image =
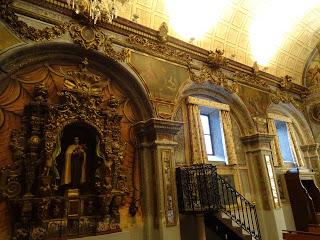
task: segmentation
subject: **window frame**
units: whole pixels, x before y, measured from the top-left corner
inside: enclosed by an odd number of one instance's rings
[[[207,152],[207,156],[215,156],[214,141],[212,130],[211,121],[210,122],[211,117],[210,114],[205,114],[200,112],[200,120],[202,115],[203,116],[207,117],[208,120],[209,134],[207,134],[203,132],[204,136],[208,135],[210,136],[211,148],[212,154],[208,154]],[[201,121],[201,125],[203,129],[203,124]],[[206,141],[205,141],[205,145],[206,145]],[[205,137],[204,139],[205,140]]]
[[[276,119],[274,119],[277,133],[278,140],[280,147],[280,151],[281,157],[283,161],[284,165],[285,164],[291,165],[289,164],[297,165],[296,153],[293,151],[295,151],[291,137],[289,131],[287,124],[287,121],[280,120]],[[279,143],[283,141],[284,140],[280,140],[280,137],[286,137],[289,145],[290,154],[292,159],[292,161],[290,161],[286,160],[283,153],[284,151],[281,147],[282,144]],[[286,133],[284,134],[287,136],[280,136],[279,131],[280,131],[278,126],[277,128],[277,122],[280,123],[284,124]]]
[[[206,151],[207,155],[208,161],[216,164],[227,165],[228,163],[228,157],[226,148],[225,144],[225,140],[221,117],[221,109],[215,107],[203,106],[199,106],[200,108],[200,119],[202,114],[208,117],[209,127],[211,139],[212,151],[213,154],[208,154]],[[217,137],[215,137],[214,130],[215,127],[212,124],[213,115],[215,111],[217,111],[219,123],[219,127],[218,128],[220,132],[218,133],[217,133],[221,139],[221,143],[220,144],[220,138],[217,142]],[[221,145],[222,150],[221,148],[222,155],[217,155],[217,150],[216,152],[217,145],[216,145],[218,141],[220,146]]]

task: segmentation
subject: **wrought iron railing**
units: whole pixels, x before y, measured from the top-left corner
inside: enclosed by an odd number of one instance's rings
[[[216,178],[219,190],[220,202],[220,210],[228,216],[235,222],[245,231],[257,240],[261,238],[260,230],[257,217],[256,206],[250,202],[243,196],[234,188],[221,176],[216,173]]]
[[[177,183],[178,193],[179,211],[183,213],[196,213],[211,212],[215,212],[219,210],[219,192],[217,183],[216,178],[216,167],[212,165],[194,165],[186,167],[180,167],[176,169]]]
[[[259,240],[261,237],[255,205],[251,203],[234,188],[222,177],[217,174],[216,167],[210,164],[201,164],[185,167],[181,167],[177,168],[176,173],[179,207],[179,211],[182,213],[197,213],[222,212],[241,227],[245,231],[249,233],[253,238]]]

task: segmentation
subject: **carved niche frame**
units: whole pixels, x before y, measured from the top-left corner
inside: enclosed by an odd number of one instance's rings
[[[96,152],[100,160],[94,173],[94,185],[99,208],[93,215],[83,215],[81,219],[88,222],[93,216],[95,227],[92,234],[98,234],[120,231],[120,218],[119,209],[128,193],[127,178],[123,168],[123,162],[126,145],[121,139],[120,126],[122,115],[118,114],[119,100],[112,96],[106,101],[102,102],[102,82],[99,76],[90,73],[87,68],[88,62],[86,58],[79,66],[80,70],[76,70],[63,73],[64,81],[64,88],[58,93],[59,99],[58,104],[48,104],[48,92],[44,83],[35,86],[32,101],[25,108],[22,120],[22,128],[12,132],[11,141],[11,147],[13,154],[13,163],[0,171],[0,200],[6,200],[18,210],[12,211],[15,222],[12,237],[17,240],[36,239],[46,239],[51,236],[45,235],[52,230],[50,226],[54,226],[57,217],[52,216],[54,202],[58,198],[67,203],[70,196],[58,195],[55,177],[56,166],[55,159],[60,153],[54,156],[56,147],[65,127],[74,123],[82,123],[94,129],[99,138],[99,148]],[[66,205],[61,204],[59,217],[62,227],[67,227],[69,217],[66,213]],[[11,186],[15,186],[14,192]],[[30,221],[33,225],[30,228]]]

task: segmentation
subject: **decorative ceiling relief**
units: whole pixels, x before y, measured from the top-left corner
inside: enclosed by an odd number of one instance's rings
[[[224,51],[216,49],[216,52],[210,51],[208,54],[206,62],[207,62],[207,65],[203,65],[200,69],[198,73],[195,73],[189,66],[189,71],[190,77],[192,81],[198,84],[202,84],[206,82],[223,87],[227,91],[231,93],[238,93],[238,84],[237,79],[228,79],[222,68],[223,66],[227,66],[228,61],[223,55]]]
[[[291,104],[296,108],[302,111],[303,105],[296,100],[292,95],[287,92],[281,91],[279,89],[275,89],[277,90],[271,92],[270,97],[272,102],[276,104],[283,103],[287,103]]]
[[[162,43],[154,42],[148,39],[138,35],[131,34],[127,39],[127,42],[131,44],[134,49],[142,51],[158,57],[160,57],[168,60],[172,60],[181,64],[185,65],[189,65],[192,61],[192,59],[190,55],[183,51],[178,50],[170,47]]]
[[[20,20],[13,10],[9,7],[8,3],[4,3],[6,4],[0,4],[0,18],[6,22],[10,28],[18,34],[21,38],[28,39],[33,41],[37,41],[50,40],[60,37],[64,34],[66,33],[69,23],[67,23],[60,25],[51,27],[47,27],[43,29],[37,29]]]
[[[235,71],[233,74],[234,79],[241,83],[247,84],[247,85],[266,90],[269,90],[269,86],[267,80],[261,78],[261,72],[256,62],[254,62],[250,73],[241,72],[239,71]]]
[[[20,20],[13,10],[6,4],[2,4],[0,7],[0,18],[4,20],[12,30],[16,32],[21,38],[34,41],[40,41],[51,40],[62,37],[64,34],[69,33],[74,43],[78,44],[88,50],[88,49],[101,50],[107,56],[112,59],[116,61],[126,61],[130,54],[129,49],[123,49],[119,52],[114,50],[111,38],[106,34],[99,28],[94,26],[89,25],[86,23],[70,22],[66,22],[62,24],[51,27],[46,27],[42,29],[37,29]]]

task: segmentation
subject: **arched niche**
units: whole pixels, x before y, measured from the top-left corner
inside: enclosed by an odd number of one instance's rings
[[[84,165],[84,170],[80,168],[80,172],[85,171],[84,175],[86,179],[85,178],[85,183],[80,186],[82,192],[94,194],[97,192],[93,191],[95,184],[95,171],[98,167],[101,162],[106,158],[100,151],[101,147],[101,142],[102,136],[100,131],[92,124],[78,121],[74,121],[63,126],[60,131],[56,139],[55,150],[55,152],[59,152],[59,153],[54,160],[56,163],[58,172],[61,173],[65,170],[65,162],[66,154],[68,147],[74,144],[74,139],[78,138],[80,147],[82,145],[86,153],[86,157]],[[59,189],[62,195],[64,193],[64,189]],[[60,174],[60,181],[62,180],[62,176]]]
[[[22,46],[10,50],[0,55],[0,63],[1,67],[0,76],[0,82],[2,83],[1,94],[5,91],[7,96],[11,95],[14,99],[5,98],[6,103],[18,118],[22,115],[25,102],[30,103],[36,99],[32,95],[38,82],[41,83],[41,79],[34,79],[33,84],[23,83],[18,83],[21,85],[14,94],[13,88],[6,89],[10,84],[14,84],[18,82],[16,75],[23,74],[37,69],[41,66],[62,65],[68,65],[65,69],[56,68],[55,71],[61,70],[65,72],[70,71],[80,70],[76,67],[85,59],[89,62],[88,69],[94,75],[107,78],[118,86],[121,90],[132,103],[135,108],[135,119],[131,119],[127,116],[127,122],[132,124],[137,121],[146,120],[155,115],[144,88],[137,78],[127,69],[125,64],[120,64],[95,51],[88,51],[74,44],[58,43],[41,43]],[[112,210],[119,228],[119,213],[126,216],[128,215],[128,208],[122,210],[117,207],[120,204],[116,194],[102,203],[101,208],[106,208],[111,214]],[[139,179],[139,169],[138,174],[134,172],[133,168],[137,168],[138,164],[134,164],[135,154],[134,147],[127,144],[126,153],[128,153],[131,160],[124,164],[127,169],[128,179],[131,179],[131,175],[137,174],[133,179]],[[7,124],[2,122],[10,122],[11,119],[3,115],[2,109],[0,112],[0,127],[6,128],[5,138],[10,139],[11,130],[13,125]],[[54,130],[56,130],[53,143],[55,143],[58,135],[65,130],[72,124],[80,124],[76,121],[68,122],[68,119],[60,121],[56,121],[61,125]],[[95,125],[96,120],[92,119],[87,122],[82,120],[81,124],[94,132],[94,135],[102,136],[103,134],[99,132],[100,126]],[[2,165],[11,163],[10,159],[15,156],[6,155],[5,159],[1,157]],[[4,143],[1,138],[1,151],[5,148],[9,151],[9,141]],[[125,100],[121,114],[127,115],[128,108]],[[110,108],[108,101],[113,99],[110,98],[102,100],[106,103],[103,107]],[[23,123],[20,118],[20,121],[13,121],[18,129]],[[131,138],[130,125],[123,131],[128,131],[128,139]],[[91,97],[84,100],[79,102],[83,103],[90,103]],[[20,98],[22,93],[21,89],[26,89],[25,93],[22,100]],[[18,100],[18,103],[11,105],[12,101]],[[42,206],[46,207],[46,202],[42,202]],[[108,129],[109,135],[114,131]],[[133,186],[134,189],[139,189],[139,186]],[[10,191],[13,189],[4,189],[6,194],[6,190]],[[87,113],[88,117],[93,114]],[[54,105],[57,102],[50,102]],[[113,151],[107,148],[106,151]],[[37,142],[37,138],[32,139]],[[109,152],[109,156],[114,153]],[[63,101],[59,101],[62,105]],[[117,99],[121,101],[124,99]],[[111,148],[117,147],[115,145]]]
[[[0,55],[0,82],[8,78],[18,72],[27,69],[34,68],[42,64],[59,64],[63,63],[74,64],[79,64],[85,58],[87,58],[90,64],[90,68],[111,79],[117,83],[121,89],[127,93],[137,107],[138,115],[140,116],[140,120],[146,120],[156,115],[148,98],[148,95],[143,85],[131,69],[124,64],[114,61],[98,51],[86,50],[78,45],[67,43],[47,42],[45,43],[38,43],[19,46],[11,49],[5,52]]]

